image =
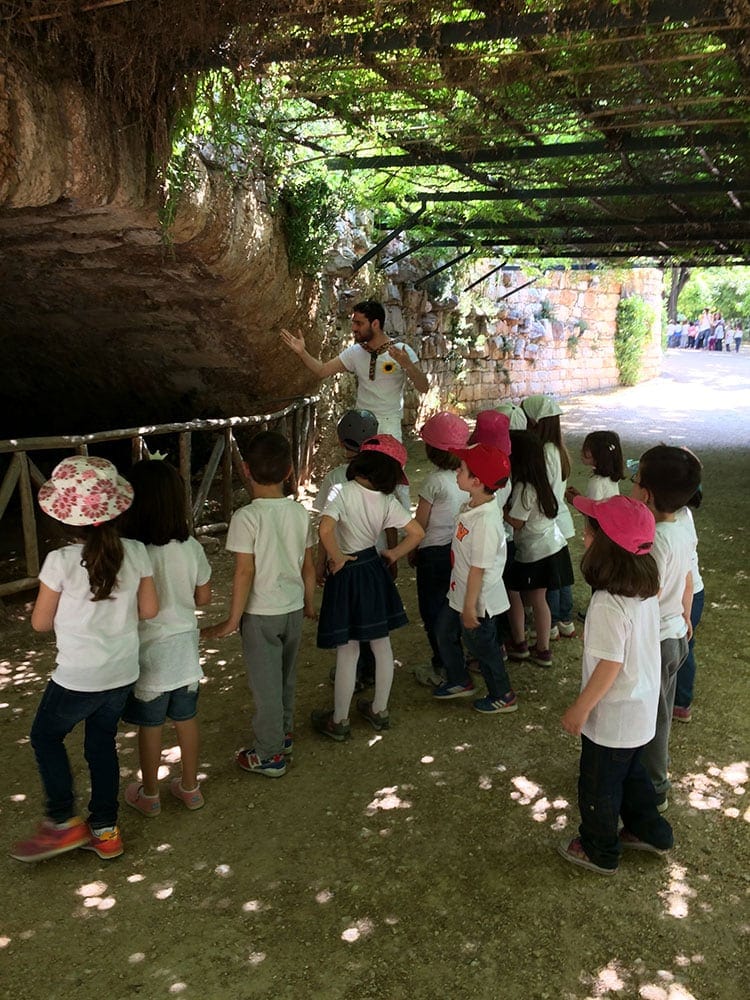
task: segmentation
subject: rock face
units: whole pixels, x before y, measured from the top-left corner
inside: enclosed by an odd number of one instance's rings
[[[288,352],[277,341],[281,325],[306,325],[314,308],[312,284],[290,275],[280,224],[265,202],[263,184],[230,184],[224,173],[197,162],[198,183],[182,199],[168,240],[157,218],[157,198],[150,179],[147,150],[137,131],[110,119],[93,95],[70,82],[31,79],[9,68],[0,79],[0,319],[4,380],[0,418],[0,438],[82,432],[209,416],[261,412],[278,407],[279,400],[302,392],[306,383],[301,367],[290,365]]]

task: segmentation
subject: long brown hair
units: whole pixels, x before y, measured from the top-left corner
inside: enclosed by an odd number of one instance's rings
[[[554,444],[560,454],[561,470],[561,477],[564,482],[568,480],[571,470],[571,463],[569,455],[562,439],[560,415],[542,417],[537,421],[528,418],[529,429],[533,430],[537,435],[543,444],[550,443]]]
[[[595,519],[588,517],[587,521],[594,533],[592,541],[581,559],[581,570],[585,580],[595,590],[603,590],[615,595],[645,599],[658,594],[660,584],[658,568],[655,560],[651,554],[636,555],[625,550],[608,537]]]
[[[518,483],[532,486],[536,493],[537,504],[540,511],[548,518],[553,519],[557,516],[559,509],[558,504],[547,475],[543,446],[539,437],[530,430],[510,431],[512,448],[510,456],[511,470],[511,479],[514,486]]]
[[[88,572],[89,582],[93,596],[92,601],[96,602],[109,599],[112,591],[117,583],[117,576],[124,558],[124,551],[118,530],[112,521],[94,526],[85,526],[76,529],[76,533],[83,541],[81,564]]]

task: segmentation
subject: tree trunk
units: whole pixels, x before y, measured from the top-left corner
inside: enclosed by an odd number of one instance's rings
[[[690,271],[688,267],[684,265],[671,265],[671,283],[667,306],[667,316],[668,322],[676,322],[677,318],[677,303],[680,294],[690,277]]]

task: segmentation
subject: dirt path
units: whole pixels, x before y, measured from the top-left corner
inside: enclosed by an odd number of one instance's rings
[[[247,739],[249,700],[237,638],[208,646],[201,709],[206,809],[189,814],[164,796],[162,816],[150,821],[124,807],[121,819],[127,854],[108,864],[83,851],[33,866],[3,861],[0,949],[4,992],[16,1000],[161,998],[322,1000],[515,1000],[605,997],[620,1000],[739,1000],[750,994],[743,948],[748,928],[748,720],[746,626],[750,601],[747,559],[750,358],[671,353],[661,379],[643,386],[564,402],[572,455],[585,430],[603,426],[621,430],[630,456],[655,439],[683,441],[698,450],[705,463],[706,500],[698,521],[708,606],[697,644],[699,668],[694,722],[673,732],[673,822],[677,844],[669,860],[629,855],[610,881],[566,866],[553,849],[576,825],[577,742],[561,730],[558,718],[579,687],[580,640],[558,642],[552,671],[510,667],[521,705],[516,715],[483,718],[465,702],[435,704],[410,676],[410,667],[426,659],[426,643],[416,623],[393,635],[399,667],[392,702],[394,728],[381,737],[356,722],[350,744],[333,745],[310,731],[309,711],[330,703],[329,655],[317,651],[309,622],[300,661],[295,762],[279,782],[241,773],[231,756]],[[4,628],[0,677],[1,764],[0,813],[5,844],[26,833],[39,816],[39,786],[27,732],[52,659],[52,644],[30,632],[25,607],[18,605]],[[229,591],[231,563],[224,553],[213,554],[217,598],[208,620],[218,618]],[[122,729],[122,777],[131,778],[137,766],[134,733]],[[404,566],[399,582],[413,624],[418,622],[412,572]],[[414,445],[409,472],[416,485],[428,469],[419,445]],[[75,772],[83,777],[80,741],[71,740]],[[585,585],[576,585],[577,599],[585,601]]]

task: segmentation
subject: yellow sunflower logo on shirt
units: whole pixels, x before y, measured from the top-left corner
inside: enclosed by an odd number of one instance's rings
[[[387,360],[382,363],[382,370],[384,374],[391,374],[397,370],[397,364],[392,360]]]

